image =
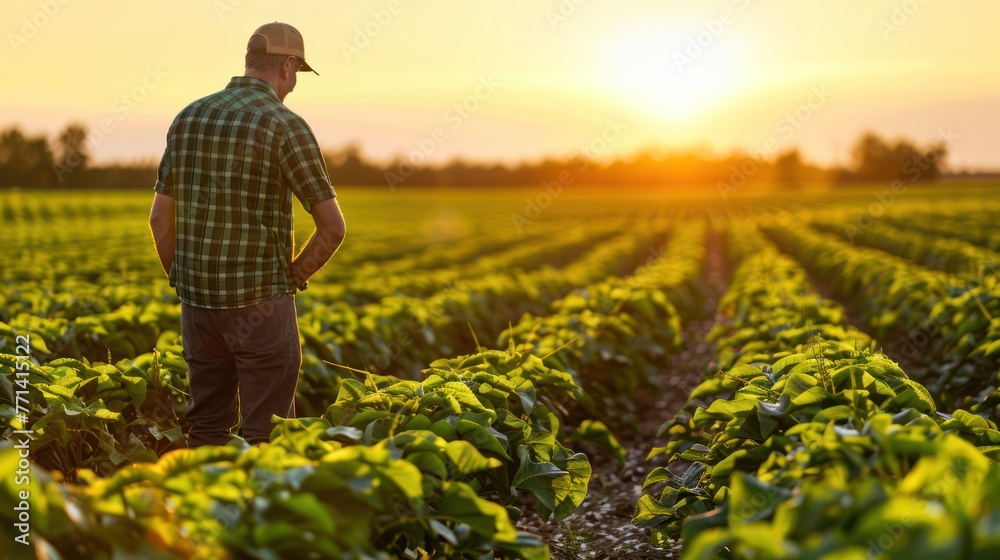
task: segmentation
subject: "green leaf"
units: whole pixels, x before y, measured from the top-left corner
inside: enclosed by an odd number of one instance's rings
[[[478,449],[491,452],[497,455],[506,461],[511,462],[511,458],[507,453],[505,448],[498,437],[503,437],[506,444],[506,437],[502,434],[484,426],[465,418],[460,418],[456,423],[455,427],[458,435],[473,444]]]
[[[517,453],[520,459],[520,465],[511,482],[511,487],[525,490],[534,494],[541,504],[550,511],[554,511],[557,506],[555,499],[555,491],[552,486],[553,479],[560,476],[568,476],[568,472],[559,468],[551,462],[535,462],[531,457],[528,447],[523,444],[518,446]]]
[[[589,482],[592,472],[588,459],[581,453],[577,453],[568,458],[563,465],[562,461],[560,464],[569,474],[556,477],[552,480],[551,485],[553,492],[553,500],[556,506],[553,510],[540,501],[536,503],[536,509],[544,519],[551,515],[556,522],[560,521],[576,511],[587,495]]]
[[[996,339],[998,340],[994,340],[988,344],[981,346],[976,352],[978,354],[981,349],[984,357],[988,358],[992,358],[996,356],[1000,355],[1000,339]]]
[[[446,517],[457,523],[465,524],[475,533],[494,542],[515,542],[518,537],[518,533],[510,521],[505,508],[499,504],[480,499],[472,489],[466,483],[451,481],[445,481],[442,487],[444,494],[438,516]]]
[[[762,482],[754,476],[738,471],[734,471],[731,481],[731,489],[728,497],[729,511],[729,522],[731,526],[735,526],[769,518],[778,504],[786,500],[791,494],[790,490]]]
[[[122,375],[121,382],[125,389],[133,400],[136,409],[141,408],[145,401],[147,394],[147,383],[145,378],[134,376]]]
[[[503,465],[501,461],[495,458],[488,458],[484,456],[470,443],[464,440],[455,440],[447,443],[446,453],[449,459],[455,467],[457,476],[462,477],[491,468],[499,467]]]
[[[737,540],[735,536],[729,531],[721,528],[710,528],[695,535],[692,540],[686,542],[684,550],[684,560],[715,560],[719,558],[720,551]]]
[[[573,431],[569,438],[570,440],[583,441],[591,443],[611,452],[620,464],[624,465],[627,459],[627,454],[626,450],[603,422],[595,420],[586,419],[581,422],[578,428]]]
[[[724,527],[728,525],[729,503],[727,500],[722,506],[703,513],[689,516],[684,519],[682,530],[682,537],[685,542],[691,542],[697,535],[716,527]]]

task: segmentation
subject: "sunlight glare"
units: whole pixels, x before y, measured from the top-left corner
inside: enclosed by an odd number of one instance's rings
[[[626,34],[609,45],[609,76],[617,93],[639,108],[653,115],[673,120],[689,119],[720,103],[738,98],[741,70],[742,50],[737,48],[739,41],[727,30],[708,41],[703,40],[704,45],[696,43],[700,31],[696,28],[682,31],[660,27]]]

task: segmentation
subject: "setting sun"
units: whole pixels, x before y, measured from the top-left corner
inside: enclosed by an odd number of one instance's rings
[[[693,119],[706,110],[721,103],[735,100],[743,93],[740,89],[743,76],[742,51],[736,48],[736,38],[717,36],[711,32],[718,29],[685,30],[667,24],[663,25],[647,25],[639,29],[632,29],[607,42],[606,70],[608,82],[620,97],[646,113],[671,120]]]

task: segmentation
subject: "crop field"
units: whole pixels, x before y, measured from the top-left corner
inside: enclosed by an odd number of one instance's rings
[[[943,182],[893,193],[888,185],[763,193],[666,194],[658,191],[584,190],[552,196],[538,188],[463,190],[337,188],[349,231],[342,249],[296,298],[303,361],[296,398],[297,418],[275,419],[270,443],[256,448],[236,437],[228,446],[185,447],[187,371],[180,339],[180,305],[157,260],[147,222],[153,192],[0,191],[0,440],[0,517],[6,544],[30,531],[33,548],[5,544],[4,554],[43,558],[476,559],[680,558],[833,559],[992,559],[1000,557],[1000,188],[989,183]],[[314,227],[309,215],[296,207],[296,243],[301,245]]]

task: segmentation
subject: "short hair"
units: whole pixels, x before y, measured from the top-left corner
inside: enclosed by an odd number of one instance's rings
[[[255,35],[250,38],[247,52],[245,56],[245,68],[257,70],[263,72],[271,72],[279,68],[288,55],[270,54],[263,52],[266,47],[266,40],[261,35]],[[260,51],[253,50],[260,49]]]

